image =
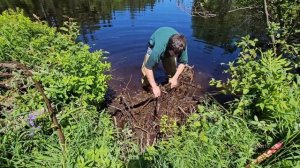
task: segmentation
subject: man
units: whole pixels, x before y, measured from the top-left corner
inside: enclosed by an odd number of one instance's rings
[[[150,85],[153,93],[155,97],[159,97],[161,95],[161,91],[154,78],[154,74],[153,72],[162,59],[163,66],[169,78],[169,83],[171,84],[171,88],[176,87],[178,78],[188,61],[187,48],[186,43],[186,39],[184,35],[180,34],[174,29],[170,27],[161,27],[154,32],[151,36],[148,45],[148,49],[143,62],[142,68],[141,68],[143,76],[142,81],[142,85],[145,86]],[[176,66],[178,62],[178,67]]]

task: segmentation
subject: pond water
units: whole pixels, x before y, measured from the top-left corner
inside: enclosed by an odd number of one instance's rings
[[[0,12],[9,8],[20,8],[24,10],[25,14],[31,17],[33,13],[37,15],[48,22],[50,26],[60,26],[65,19],[65,15],[76,19],[80,27],[80,34],[78,40],[90,45],[92,51],[101,49],[110,52],[106,55],[112,66],[111,73],[114,79],[110,81],[110,86],[114,89],[119,90],[123,86],[120,84],[130,82],[128,87],[136,90],[141,89],[140,82],[141,73],[140,72],[141,65],[146,51],[146,45],[153,31],[162,26],[169,26],[174,28],[187,37],[188,46],[189,64],[195,68],[196,81],[199,82],[206,91],[210,90],[208,83],[211,78],[223,79],[225,76],[222,72],[224,68],[221,64],[234,60],[238,55],[239,49],[234,46],[234,43],[243,36],[247,34],[258,36],[263,32],[264,25],[261,13],[244,10],[229,12],[235,5],[235,1],[229,0],[212,0],[205,3],[204,8],[198,7],[201,1],[197,0],[25,0],[9,0],[11,1],[0,0]],[[210,11],[211,17],[206,18],[192,15],[191,10],[202,11],[205,10]],[[162,69],[159,69],[157,74],[161,75]]]

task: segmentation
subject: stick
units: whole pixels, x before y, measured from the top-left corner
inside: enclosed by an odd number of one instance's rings
[[[150,99],[142,106],[141,110],[142,109],[147,105],[149,104],[151,100],[152,100],[154,99]]]
[[[148,103],[149,103],[155,99],[156,98],[153,98],[152,96],[145,99],[146,100],[140,101],[140,102],[133,105],[132,104],[132,108],[136,108],[142,105],[144,105]]]
[[[134,120],[137,121],[136,119],[131,112],[132,109],[131,108],[128,104],[125,99],[125,97],[121,96],[121,98],[125,105],[129,110],[130,111],[124,110],[127,111]]]
[[[113,116],[114,123],[116,128],[117,128],[117,120],[115,116]]]
[[[146,142],[146,146],[149,146],[150,144],[150,136],[147,132],[146,136],[147,138]]]
[[[154,115],[156,116],[158,114],[160,107],[160,98],[158,98],[160,97],[156,98],[156,106]]]
[[[8,73],[7,73],[2,73],[1,72],[0,77],[11,77],[15,75]]]
[[[256,6],[247,6],[249,7],[245,7],[234,9],[227,12],[230,13],[241,10],[250,9],[254,9],[259,7]]]
[[[143,152],[144,152],[143,145],[143,138],[144,134],[143,132],[140,140],[140,151]]]
[[[121,96],[121,100],[123,103],[124,105],[125,103],[125,107],[130,110],[131,110],[131,105],[130,107],[125,99],[125,97]]]
[[[128,96],[131,107],[133,106],[132,101],[132,99],[129,93],[130,92],[127,92],[127,96]]]
[[[4,88],[9,89],[11,88],[9,84],[8,86],[8,84],[3,82],[3,84],[2,81],[0,84],[0,88]]]
[[[18,67],[16,63],[7,62],[9,63],[2,62],[4,63],[0,63],[0,67],[3,67],[12,69],[16,69]]]
[[[179,106],[178,105],[179,110],[186,116],[188,116],[183,109]]]
[[[202,89],[201,86],[199,86],[189,83],[182,81],[181,82],[181,83],[194,87],[198,89]]]
[[[128,87],[129,83],[130,83],[132,78],[132,73],[130,77],[130,78],[125,88],[127,91]]]
[[[134,125],[134,128],[137,128],[147,133],[150,133],[148,131],[141,127]]]
[[[119,108],[111,105],[108,106],[111,107],[120,111],[121,111],[123,110]]]

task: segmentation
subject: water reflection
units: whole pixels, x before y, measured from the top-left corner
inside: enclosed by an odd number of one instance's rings
[[[153,7],[155,3],[155,0],[87,0],[25,0],[27,1],[19,0],[2,0],[0,3],[0,12],[9,8],[17,9],[17,7],[23,9],[26,14],[31,17],[34,13],[42,19],[48,21],[49,25],[54,26],[61,26],[63,22],[65,16],[71,17],[76,19],[76,20],[82,28],[88,27],[89,31],[93,31],[98,30],[101,26],[106,27],[111,27],[112,25],[111,20],[115,17],[114,15],[116,11],[130,11],[132,15],[131,19],[134,19],[134,15],[136,11],[145,11],[145,7],[148,6]],[[101,25],[99,27],[99,20]]]
[[[233,1],[231,0],[211,0],[207,1],[199,0],[194,0],[193,3],[192,9],[192,13],[195,15],[200,15],[209,17],[212,16],[217,16],[217,15],[222,17],[226,12],[230,10],[230,9],[233,5]]]
[[[154,30],[161,26],[170,26],[185,34],[188,40],[188,48],[190,64],[195,66],[198,73],[199,82],[206,86],[210,77],[218,78],[222,77],[222,69],[219,63],[231,61],[236,58],[238,54],[238,50],[233,44],[240,37],[246,34],[259,35],[261,32],[263,24],[259,22],[261,15],[260,13],[253,13],[249,10],[245,10],[236,12],[227,12],[235,6],[237,1],[231,0],[144,0],[24,0],[0,0],[0,11],[10,8],[21,8],[29,16],[35,14],[42,19],[47,21],[51,26],[61,26],[66,16],[74,18],[80,26],[80,35],[78,39],[90,45],[92,50],[103,49],[110,52],[108,59],[112,64],[112,73],[116,79],[128,79],[132,77],[132,83],[134,88],[139,87],[140,67],[145,51],[145,47],[149,37]],[[198,16],[196,12],[201,12],[209,17]]]
[[[152,12],[156,2],[157,4],[164,0],[88,0],[90,1],[82,0],[13,0],[2,0],[0,3],[0,11],[10,8],[21,8],[29,16],[36,14],[44,20],[48,21],[49,25],[54,26],[61,26],[65,16],[75,18],[78,23],[81,27],[81,33],[85,34],[94,32],[102,27],[113,27],[112,20],[116,18],[115,12],[126,11],[130,11],[130,19],[135,19],[135,13],[145,11],[147,6]],[[253,32],[263,25],[257,21],[257,18],[261,17],[261,14],[254,13],[250,11],[242,12],[231,14],[227,13],[232,7],[236,5],[234,0],[210,0],[206,1],[200,0],[177,0],[178,6],[183,6],[190,11],[192,22],[193,36],[212,44],[220,45],[226,43],[233,43],[230,40],[236,36],[243,36],[248,33],[256,33],[258,32]],[[199,17],[199,13],[206,14],[212,18],[207,18]]]

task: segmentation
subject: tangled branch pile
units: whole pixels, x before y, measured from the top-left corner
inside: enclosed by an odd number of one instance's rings
[[[115,121],[115,125],[119,128],[123,128],[127,126],[135,133],[135,137],[141,148],[143,150],[145,146],[151,145],[155,142],[157,138],[161,138],[163,136],[161,132],[161,118],[166,115],[170,119],[174,121],[179,125],[185,122],[188,115],[195,112],[196,110],[195,106],[198,104],[201,99],[201,87],[193,82],[193,78],[194,74],[192,67],[187,67],[179,78],[178,87],[171,89],[169,84],[161,86],[162,95],[158,98],[154,98],[151,92],[142,91],[132,96],[130,90],[124,89],[121,94],[116,97],[109,106],[110,111]]]

